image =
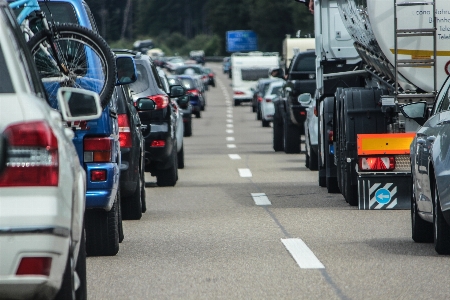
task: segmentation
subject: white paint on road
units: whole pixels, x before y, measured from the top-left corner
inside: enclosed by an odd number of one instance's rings
[[[227,148],[236,148],[236,145],[234,144],[227,144]]]
[[[236,154],[229,154],[228,157],[229,155],[230,159],[235,160],[240,160],[241,159],[240,155]]]
[[[227,123],[233,123],[233,120],[231,119],[227,119]]]
[[[233,124],[227,124],[225,125],[229,128],[233,128]]]
[[[229,141],[235,141],[235,138],[233,137],[226,137],[226,140]]]
[[[309,248],[301,239],[297,238],[291,238],[289,239],[281,239],[282,242],[299,266],[300,268],[305,269],[324,269],[324,266]]]
[[[231,129],[227,129],[226,132],[229,134],[233,134],[234,132],[235,131]]]
[[[240,169],[242,168],[238,169],[238,170],[240,177],[252,177],[252,173],[251,173],[250,169],[244,168]]]
[[[256,205],[262,206],[266,206],[271,205],[271,203],[269,199],[265,193],[251,193],[251,197],[252,196],[254,201]]]
[[[227,114],[227,118],[233,118],[233,115],[231,114]]]

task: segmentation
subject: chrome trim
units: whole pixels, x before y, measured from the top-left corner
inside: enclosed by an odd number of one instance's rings
[[[57,236],[62,237],[69,237],[70,235],[70,229],[62,227],[52,227],[48,226],[50,227],[18,227],[12,228],[6,227],[0,228],[0,235],[5,235],[26,234],[48,234]]]

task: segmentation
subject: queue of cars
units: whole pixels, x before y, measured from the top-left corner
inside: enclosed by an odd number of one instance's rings
[[[180,82],[169,82],[164,72],[156,66],[148,56],[136,52],[119,50],[115,52],[117,70],[115,86],[111,97],[101,103],[99,95],[93,91],[70,88],[59,88],[56,104],[49,100],[21,31],[6,1],[0,0],[0,67],[2,74],[0,85],[0,189],[1,206],[0,213],[0,298],[86,299],[86,256],[105,256],[118,254],[120,242],[125,238],[121,220],[139,220],[146,209],[144,172],[151,172],[159,186],[174,186],[178,179],[178,169],[184,168],[184,148],[183,137],[192,135],[190,96]],[[51,13],[56,22],[69,21],[90,29],[98,34],[94,19],[87,4],[81,0],[42,1],[42,9]],[[95,68],[97,62],[86,55],[90,67]]]

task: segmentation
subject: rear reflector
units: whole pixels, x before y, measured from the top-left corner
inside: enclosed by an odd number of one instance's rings
[[[38,275],[49,276],[51,267],[52,258],[48,257],[25,257],[21,259],[19,266],[16,272],[16,275]]]
[[[100,170],[91,170],[90,174],[91,180],[91,181],[95,182],[102,181],[106,181],[107,177],[106,174],[107,174],[106,170],[102,170],[104,169]]]
[[[304,111],[300,111],[300,115],[302,116],[305,116],[306,114],[306,112]]]
[[[359,160],[359,169],[362,171],[390,171],[395,169],[395,157],[391,156],[386,156],[384,157],[360,157]]]
[[[245,93],[241,91],[234,91],[234,95],[245,95]]]
[[[88,163],[89,162],[112,162],[112,157],[113,139],[109,137],[104,137],[102,138],[84,138],[84,162]]]
[[[153,142],[152,140],[151,147],[164,147],[166,143],[165,144],[165,140],[154,140]]]

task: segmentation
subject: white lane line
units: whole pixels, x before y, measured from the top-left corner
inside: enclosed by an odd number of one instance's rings
[[[227,123],[233,123],[233,120],[231,119],[227,119]]]
[[[250,169],[244,168],[246,169],[238,169],[238,170],[240,177],[252,177],[252,173],[251,173]]]
[[[227,124],[225,125],[229,128],[233,128],[233,124]]]
[[[227,148],[236,148],[236,145],[234,144],[227,144]]]
[[[235,160],[239,160],[241,159],[240,155],[236,154],[230,154],[228,155],[230,159]]]
[[[289,239],[281,239],[282,242],[299,266],[300,268],[305,269],[324,269],[324,266],[318,259],[314,254],[302,240],[297,238],[293,238]]]
[[[234,132],[235,131],[231,129],[227,129],[226,132],[229,134],[233,134]]]
[[[271,203],[269,199],[265,193],[251,193],[251,197],[252,196],[254,201],[256,205],[263,206],[271,205]]]
[[[227,118],[231,118],[229,119],[233,118],[233,115],[232,114],[227,114]]]
[[[235,141],[235,138],[233,137],[226,137],[226,140],[229,141]]]

